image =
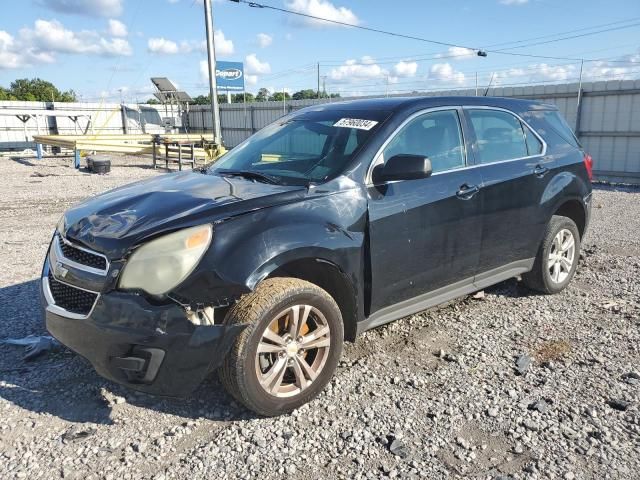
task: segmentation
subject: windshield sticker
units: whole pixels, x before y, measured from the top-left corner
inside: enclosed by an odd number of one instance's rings
[[[378,123],[377,121],[362,119],[342,118],[332,126],[336,127],[351,128],[363,130],[369,130],[373,128]]]

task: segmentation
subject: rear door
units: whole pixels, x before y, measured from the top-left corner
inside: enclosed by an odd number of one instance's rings
[[[428,156],[432,162],[433,174],[427,179],[386,182],[369,186],[369,229],[371,281],[371,314],[383,308],[465,279],[472,283],[478,262],[482,219],[478,193],[481,179],[477,169],[467,163],[467,148],[461,128],[461,110],[453,107],[423,112],[410,117],[382,150],[374,165],[381,164],[396,154],[410,154]]]
[[[554,160],[546,155],[546,144],[518,115],[506,110],[487,107],[469,107],[464,110],[474,138],[473,146],[476,160],[480,167],[483,187],[480,194],[484,218],[481,237],[481,250],[478,268],[479,275],[499,269],[518,268],[535,256],[546,220],[546,211],[541,204],[543,193],[551,176]]]

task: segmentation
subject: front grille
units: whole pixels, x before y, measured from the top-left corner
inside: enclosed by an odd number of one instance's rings
[[[101,270],[106,270],[107,266],[106,259],[99,255],[91,253],[68,244],[62,238],[58,233],[58,241],[61,250],[65,258],[66,258],[80,264]]]
[[[83,315],[88,315],[90,312],[98,296],[97,293],[88,292],[68,285],[57,281],[49,271],[48,278],[49,288],[52,297],[56,305],[72,313]]]

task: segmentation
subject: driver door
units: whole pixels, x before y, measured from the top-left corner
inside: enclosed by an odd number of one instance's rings
[[[394,155],[407,154],[426,156],[431,160],[433,173],[426,179],[395,181],[372,184],[368,187],[371,288],[370,315],[401,302],[411,303],[412,299],[456,283],[472,283],[479,262],[482,221],[478,192],[481,187],[481,177],[476,168],[468,164],[467,147],[464,140],[460,112],[455,107],[428,111],[411,116],[385,146],[375,164],[383,163]]]

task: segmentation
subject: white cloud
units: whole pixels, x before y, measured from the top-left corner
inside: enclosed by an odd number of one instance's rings
[[[245,83],[250,86],[253,86],[257,84],[259,79],[260,78],[256,75],[245,75]]]
[[[528,3],[529,0],[500,0],[500,2],[501,4],[509,6],[514,5],[523,5],[527,3]]]
[[[465,83],[465,77],[464,73],[457,71],[448,63],[436,63],[431,65],[428,76],[429,80],[441,83],[451,83],[461,85]]]
[[[0,31],[0,68],[4,69],[28,67],[38,64],[55,62],[57,54],[74,54],[108,56],[131,56],[133,51],[128,41],[122,38],[103,38],[96,31],[90,30],[73,31],[65,28],[63,24],[55,20],[50,21],[39,19],[34,22],[34,26],[22,28],[16,38],[5,31]]]
[[[301,13],[340,22],[356,25],[361,23],[357,16],[349,9],[345,7],[338,7],[327,0],[288,0],[285,4],[288,9]],[[300,23],[316,27],[338,26],[335,24],[310,18],[296,17],[296,20]]]
[[[165,55],[185,54],[198,51],[202,52],[206,52],[206,41],[188,41],[184,40],[179,43],[175,41],[167,39],[163,37],[153,37],[148,40],[148,49],[151,53]],[[214,33],[214,38],[217,57],[225,57],[233,54],[234,50],[233,42],[225,37],[224,33],[220,29]]]
[[[269,63],[261,61],[257,58],[256,54],[252,53],[245,57],[245,63],[244,67],[247,74],[250,75],[261,75],[268,74],[272,71]]]
[[[446,53],[436,55],[437,58],[450,57],[455,57],[455,60],[464,60],[473,58],[477,56],[477,52],[475,50],[463,47],[449,47]]]
[[[120,21],[115,19],[110,19],[108,23],[108,33],[113,37],[125,37],[128,35],[128,31],[126,25]]]
[[[331,69],[328,75],[331,80],[336,83],[354,83],[364,79],[374,79],[388,77],[388,72],[375,63],[374,59],[366,55],[359,61],[352,59],[346,61],[344,65]]]
[[[109,17],[116,17],[121,15],[123,11],[123,0],[38,0],[39,4],[57,12],[68,14],[84,15],[92,17],[96,16]]]
[[[114,39],[108,40],[99,36],[97,32],[89,30],[82,30],[77,32],[67,29],[59,22],[55,20],[50,21],[39,19],[34,22],[34,28],[24,28],[20,30],[20,39],[23,44],[37,52],[51,53],[86,54],[92,54],[108,56],[131,55],[132,51],[131,47],[125,39]]]
[[[216,30],[214,33],[214,40],[215,44],[216,56],[231,56],[234,52],[234,45],[232,40],[226,38],[224,32],[221,30]]]
[[[166,55],[171,55],[176,54],[180,52],[180,48],[176,42],[161,37],[157,38],[149,38],[148,43],[148,48],[149,52],[157,54]]]
[[[265,48],[271,45],[273,41],[273,37],[265,33],[258,33],[257,36],[257,40],[258,44],[261,48]]]
[[[415,62],[409,62],[401,61],[395,65],[394,64],[393,70],[396,75],[400,77],[411,77],[415,76],[419,65]]]

